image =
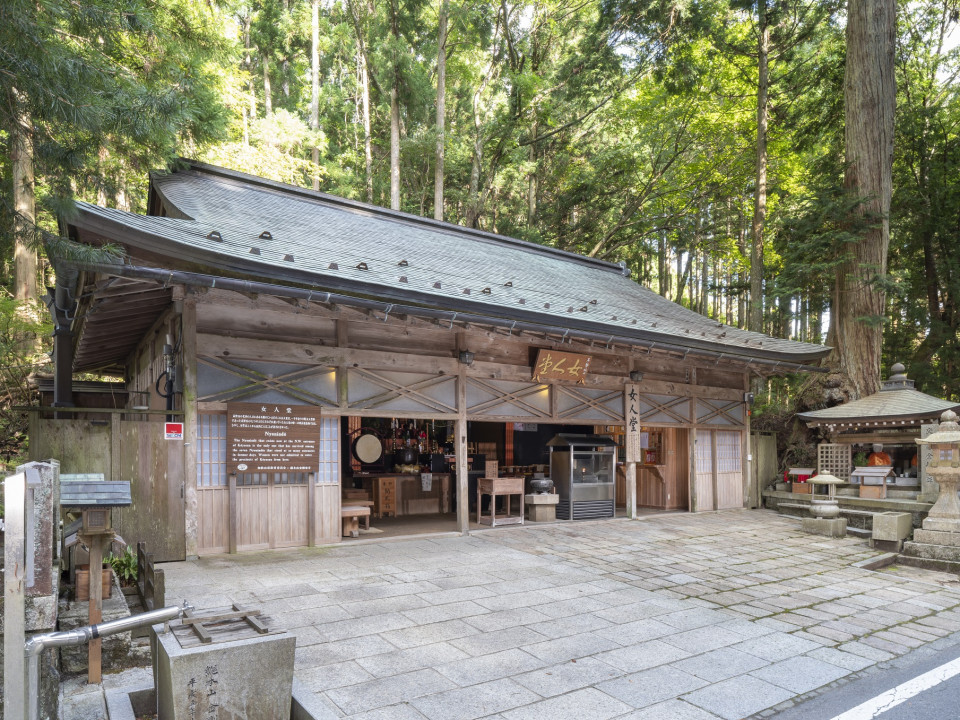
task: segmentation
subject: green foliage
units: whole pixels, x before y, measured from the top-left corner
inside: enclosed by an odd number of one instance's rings
[[[138,578],[138,565],[137,554],[128,545],[120,555],[110,554],[106,560],[111,566],[115,574],[120,581],[121,585],[126,587],[135,584]]]
[[[26,461],[27,424],[26,414],[13,408],[30,405],[34,395],[30,377],[45,366],[47,358],[39,359],[32,351],[36,338],[49,336],[53,328],[45,313],[39,308],[30,308],[8,297],[0,297],[0,461],[8,466],[21,464]]]
[[[446,46],[445,219],[627,264],[637,281],[727,324],[744,326],[752,270],[749,262],[757,171],[758,41],[765,27],[771,32],[764,292],[764,331],[780,336],[822,343],[827,333],[837,267],[873,218],[861,218],[862,201],[843,189],[843,85],[845,54],[843,4],[837,0],[611,0],[448,3],[449,31]],[[38,212],[33,245],[45,238],[51,257],[76,257],[81,250],[54,235],[56,214],[69,212],[74,197],[142,211],[148,170],[162,167],[181,154],[300,186],[366,199],[368,181],[376,204],[390,204],[390,90],[396,88],[400,101],[401,209],[429,217],[434,211],[439,2],[418,1],[320,3],[319,130],[310,130],[311,1],[267,0],[223,5],[192,0],[131,0],[120,6],[108,0],[6,0],[0,6],[0,140],[8,143],[17,118],[28,117],[35,134]],[[960,222],[958,52],[942,45],[956,24],[953,0],[901,2],[897,63],[898,101],[889,273],[870,281],[887,292],[889,309],[884,326],[885,363],[904,360],[924,391],[960,400],[960,255],[954,251]],[[10,152],[0,159],[0,253],[13,254]],[[790,378],[765,387],[757,415],[781,411],[785,400],[802,390],[802,380]],[[371,175],[366,174],[361,57],[369,63]]]

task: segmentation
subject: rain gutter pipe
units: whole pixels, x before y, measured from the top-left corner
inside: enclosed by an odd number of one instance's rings
[[[440,310],[416,306],[401,305],[318,290],[159,268],[129,265],[91,263],[78,265],[83,269],[121,276],[155,280],[166,285],[176,284],[270,295],[351,306],[391,313],[405,314],[447,321],[452,325],[455,320],[535,332],[558,333],[557,327],[524,321],[502,319],[465,312]],[[646,341],[626,336],[575,330],[575,337],[603,343],[608,346],[613,342],[636,346],[641,345],[690,354],[714,359],[719,363],[720,358],[741,359],[749,364],[760,364],[790,372],[800,371],[826,373],[830,369],[794,362],[708,351],[659,341]]]
[[[39,720],[39,676],[41,652],[48,648],[81,645],[91,640],[148,625],[152,625],[179,617],[191,607],[184,602],[184,606],[170,606],[132,616],[66,631],[51,632],[32,636],[25,642],[24,651],[27,664],[27,695],[28,707],[27,720]]]

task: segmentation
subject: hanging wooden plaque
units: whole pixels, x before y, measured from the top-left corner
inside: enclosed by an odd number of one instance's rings
[[[582,384],[591,359],[590,356],[539,348],[533,370],[532,381],[537,382],[554,379],[575,381]]]

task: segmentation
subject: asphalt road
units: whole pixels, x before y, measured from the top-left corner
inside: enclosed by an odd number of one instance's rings
[[[960,634],[955,634],[892,661],[865,671],[858,679],[844,683],[790,709],[774,715],[779,720],[870,720],[953,720],[960,719]]]

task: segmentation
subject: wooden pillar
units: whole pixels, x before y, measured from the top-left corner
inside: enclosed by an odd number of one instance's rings
[[[505,441],[504,464],[508,466],[514,465],[514,424],[508,421],[505,425]]]
[[[231,554],[236,554],[237,550],[239,529],[238,525],[239,521],[237,503],[237,478],[235,472],[228,475],[228,506],[229,510],[228,525],[228,552]]]
[[[306,524],[308,536],[308,547],[315,547],[316,543],[316,488],[316,473],[308,473],[307,489],[308,493],[307,512],[307,522]]]
[[[634,519],[637,517],[637,462],[626,462],[626,510],[629,518]]]
[[[696,428],[692,427],[689,432],[688,449],[688,469],[689,510],[692,512],[697,512],[701,509],[699,505],[700,500],[697,490],[696,452],[697,434]]]
[[[104,537],[98,533],[89,537],[88,543],[89,551],[89,624],[93,625],[102,622],[102,573]],[[88,684],[99,684],[101,680],[101,638],[94,638],[88,642]]]
[[[197,340],[196,335],[197,314],[196,309],[196,296],[189,294],[183,299],[181,333],[183,383],[182,404],[184,426],[183,443],[183,474],[182,481],[184,504],[185,555],[189,560],[198,557],[199,539],[199,528],[197,474],[198,424]]]
[[[712,474],[713,502],[711,510],[715,510],[719,509],[719,495],[718,472],[717,431],[704,431],[709,432],[711,449],[710,447],[712,467]]]
[[[457,484],[457,510],[458,528],[461,533],[465,535],[469,533],[469,489],[468,477],[466,394],[466,370],[461,366],[458,372],[457,385],[457,418],[455,422],[455,448]]]
[[[3,494],[5,511],[4,578],[4,650],[3,671],[4,717],[20,719],[26,716],[26,682],[24,649],[25,637],[25,571],[26,558],[25,541],[25,492],[26,478],[24,472],[6,477]]]

